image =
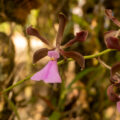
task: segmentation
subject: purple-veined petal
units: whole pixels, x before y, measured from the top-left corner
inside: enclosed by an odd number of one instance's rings
[[[52,51],[48,51],[48,56],[52,58],[58,59],[60,56],[58,52],[54,50]]]
[[[76,42],[84,42],[86,39],[88,35],[88,31],[84,31],[84,30],[76,34],[76,36],[71,40],[66,43],[63,47],[64,48],[70,47],[72,45]]]
[[[33,55],[33,63],[35,63],[44,57],[47,56],[48,53],[48,49],[47,48],[44,48],[40,49],[36,51],[35,52]]]
[[[115,84],[120,85],[120,73],[119,75],[120,69],[120,62],[116,63],[116,64],[112,66],[110,74],[110,81]]]
[[[68,58],[72,58],[79,64],[82,69],[84,69],[85,65],[85,60],[83,56],[81,56],[83,55],[75,51],[66,51],[68,52],[61,50],[60,49],[60,53],[64,56]]]
[[[109,19],[111,19],[116,25],[120,27],[120,21],[116,18],[114,17],[111,9],[106,9],[105,12]]]
[[[114,87],[114,85],[110,85],[107,89],[107,94],[110,100],[114,102],[116,102],[120,100],[119,96],[115,93],[113,89]]]
[[[60,47],[63,36],[64,31],[66,23],[66,18],[64,14],[60,13],[59,16],[59,27],[56,39],[56,47],[59,48]]]
[[[120,40],[118,38],[114,37],[110,36],[112,37],[107,37],[109,38],[105,39],[105,41],[107,48],[120,50]]]
[[[33,29],[32,26],[30,26],[26,29],[26,33],[29,35],[36,36],[37,37],[43,42],[48,45],[50,45],[49,41],[43,37],[42,37],[38,31],[38,29],[37,31],[34,27]]]
[[[61,83],[61,79],[58,71],[57,61],[49,61],[47,65],[41,70],[31,77],[32,80],[38,81],[42,80],[46,83]]]
[[[117,109],[119,113],[120,111],[120,101],[118,101],[117,104]]]

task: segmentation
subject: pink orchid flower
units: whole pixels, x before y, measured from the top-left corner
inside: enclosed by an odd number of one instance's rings
[[[46,83],[61,83],[61,79],[58,71],[57,60],[59,57],[59,53],[56,51],[48,51],[48,55],[51,59],[45,67],[34,75],[34,76],[31,77],[32,80],[36,80],[37,81],[42,80]]]
[[[56,46],[54,47],[50,44],[48,40],[41,36],[38,31],[34,28],[31,27],[31,26],[27,28],[26,33],[27,31],[27,34],[35,36],[39,38],[39,39],[50,47],[51,47],[51,49],[43,48],[36,51],[33,56],[33,62],[35,63],[42,58],[48,55],[51,59],[45,67],[30,78],[33,80],[38,81],[42,80],[46,83],[61,83],[61,79],[58,71],[57,60],[60,56],[59,54],[60,54],[65,58],[72,58],[79,64],[82,69],[85,67],[85,61],[83,56],[79,53],[75,51],[65,51],[62,49],[69,47],[73,44],[77,42],[82,42],[86,40],[88,33],[89,32],[85,31],[84,30],[76,34],[76,35],[72,40],[68,41],[65,45],[61,46],[61,42],[63,37],[64,30],[66,22],[66,18],[63,14],[59,14],[59,27],[56,39]]]

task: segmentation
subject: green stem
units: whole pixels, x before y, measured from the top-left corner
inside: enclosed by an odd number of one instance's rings
[[[113,49],[107,49],[99,53],[86,56],[84,56],[84,59],[90,59],[101,56],[112,51],[116,51]],[[62,60],[58,62],[58,65],[60,65],[64,63],[65,61],[66,60]],[[68,62],[74,60],[72,58],[68,58],[67,60]]]
[[[30,79],[32,75],[27,76],[25,79],[19,81],[15,84],[11,86],[10,86],[1,92],[0,93],[1,94],[5,93],[17,86],[21,84],[25,81]],[[99,53],[91,55],[85,56],[84,55],[84,59],[90,59],[103,55],[112,51],[116,51],[112,49],[107,49]],[[62,60],[58,62],[58,65],[60,65],[64,63],[65,61],[66,60]],[[68,58],[67,60],[68,62],[74,60],[72,58]]]
[[[15,84],[10,86],[1,92],[0,93],[1,94],[5,93],[17,86],[24,82],[25,81],[29,79],[31,79],[29,78],[33,76],[31,75],[28,76],[24,79],[19,81]]]
[[[107,49],[99,53],[91,55],[85,56],[84,57],[85,59],[89,59],[101,56],[102,55],[103,55],[112,51],[116,51],[113,49]]]

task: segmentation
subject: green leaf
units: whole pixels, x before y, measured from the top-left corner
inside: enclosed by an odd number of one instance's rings
[[[70,89],[74,83],[83,77],[90,72],[94,71],[96,68],[94,67],[90,67],[92,68],[87,68],[84,70],[78,73],[73,81],[68,85],[67,89]]]
[[[14,112],[18,120],[20,120],[20,117],[18,113],[17,108],[13,102],[6,96],[8,95],[4,95],[5,98],[9,105],[9,106]]]

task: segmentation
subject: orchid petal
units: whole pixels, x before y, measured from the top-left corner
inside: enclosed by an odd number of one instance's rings
[[[56,39],[56,47],[59,48],[60,47],[63,36],[64,31],[66,23],[66,18],[64,14],[60,13],[59,16],[59,27]]]
[[[112,83],[120,85],[120,74],[118,73],[120,70],[120,62],[116,63],[116,64],[112,66],[110,74],[110,80]]]
[[[118,38],[114,37],[110,36],[112,37],[108,37],[105,41],[107,48],[120,50],[120,40]]]
[[[104,33],[104,38],[105,40],[110,37],[115,37],[115,36],[118,31],[116,30],[110,30],[112,31],[108,31]]]
[[[40,49],[36,51],[35,52],[33,55],[33,63],[35,63],[44,57],[47,56],[48,50],[47,48],[43,48],[41,49]]]
[[[112,20],[114,23],[115,24],[120,27],[120,21],[116,18],[113,16],[112,11],[111,9],[106,9],[105,12],[108,18]]]
[[[81,56],[83,55],[79,53],[74,51],[66,51],[68,52],[61,50],[60,49],[60,53],[64,56],[68,58],[72,58],[79,64],[82,69],[84,69],[85,65],[85,60],[83,56]]]
[[[83,30],[83,31],[80,32],[76,34],[76,36],[71,40],[66,43],[63,47],[64,48],[70,47],[72,45],[76,42],[84,42],[86,39],[88,35],[88,32]]]
[[[114,102],[116,102],[120,100],[119,96],[117,95],[113,89],[114,87],[114,85],[110,85],[107,89],[107,94],[110,100]]]
[[[45,82],[48,83],[61,83],[61,79],[58,71],[57,61],[50,61],[51,63],[51,67],[48,69],[50,69],[48,74],[45,78]]]
[[[42,80],[46,83],[61,83],[61,79],[58,71],[57,61],[49,61],[47,65],[41,70],[31,77],[32,80],[38,81]]]
[[[38,31],[38,29],[37,31],[34,27],[33,29],[32,26],[30,26],[26,29],[26,33],[29,35],[36,36],[37,37],[43,42],[48,45],[50,45],[49,41],[43,37],[42,37]]]

